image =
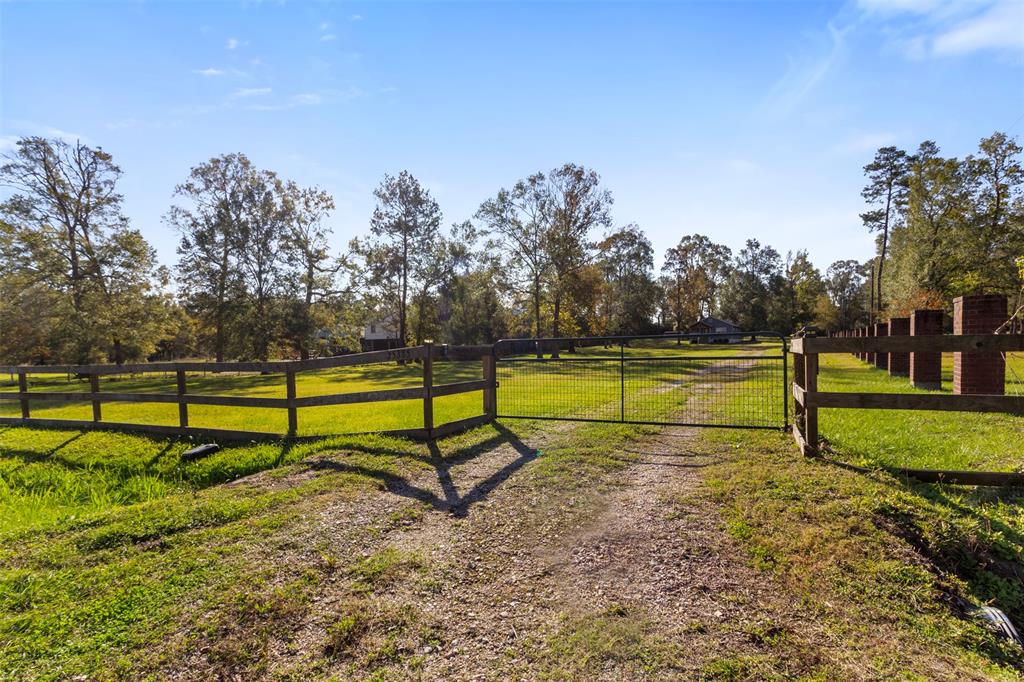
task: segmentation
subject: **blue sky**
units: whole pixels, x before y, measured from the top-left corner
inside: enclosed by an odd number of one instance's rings
[[[616,223],[638,222],[661,253],[686,233],[701,232],[735,249],[751,236],[785,251],[805,247],[823,270],[833,259],[870,257],[873,242],[860,225],[862,168],[880,144],[912,147],[930,137],[952,156],[971,153],[980,138],[1000,129],[1024,138],[1024,3],[1019,1],[867,0],[845,3],[404,3],[0,2],[0,148],[27,133],[78,138],[108,150],[122,167],[127,213],[170,265],[178,237],[160,221],[190,167],[215,155],[238,151],[289,179],[322,186],[335,196],[339,208],[331,219],[337,250],[368,229],[375,187],[384,173],[408,169],[433,191],[449,223],[470,218],[481,201],[523,176],[571,161],[595,168],[614,194]]]

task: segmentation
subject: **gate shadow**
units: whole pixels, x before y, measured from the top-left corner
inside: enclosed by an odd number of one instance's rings
[[[483,500],[517,471],[536,458],[537,450],[524,443],[517,434],[500,423],[495,422],[490,425],[496,431],[495,435],[482,441],[445,455],[435,441],[427,444],[429,456],[417,458],[433,467],[441,491],[441,495],[430,489],[416,484],[406,477],[386,470],[358,466],[335,460],[324,459],[308,462],[311,470],[325,470],[363,475],[380,481],[387,492],[426,504],[436,511],[446,512],[456,517],[465,517],[472,505]],[[452,474],[452,469],[483,455],[505,447],[513,448],[517,457],[476,483],[464,493],[460,493]],[[381,448],[355,446],[350,449],[381,454]],[[409,453],[388,450],[388,454],[409,457]]]

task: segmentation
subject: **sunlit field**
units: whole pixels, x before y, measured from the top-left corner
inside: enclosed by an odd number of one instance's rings
[[[887,466],[940,469],[1010,471],[1024,469],[1024,417],[994,413],[842,409],[820,409],[819,414],[819,430],[835,450],[851,462]],[[825,391],[926,394],[931,392],[912,388],[907,378],[891,377],[887,373],[848,354],[820,355],[819,389]],[[1013,353],[1008,359],[1006,393],[1010,395],[1024,394],[1024,356]],[[944,354],[942,393],[952,393],[952,354]]]
[[[654,340],[636,341],[622,351],[618,346],[579,346],[572,352],[562,350],[561,359],[530,365],[528,376],[517,360],[499,363],[499,412],[529,400],[531,415],[567,416],[576,413],[600,412],[601,418],[619,418],[619,363],[603,361],[620,358],[714,357],[764,353],[779,349],[778,343],[717,344],[701,345]],[[423,426],[422,400],[409,400],[298,408],[298,436],[309,436],[396,430]],[[417,362],[401,365],[393,362],[297,373],[296,382],[297,397],[302,397],[422,386],[422,367]],[[189,426],[282,434],[287,431],[287,414],[285,409],[189,405]],[[189,394],[286,398],[285,374],[189,373],[185,389]],[[709,361],[695,360],[689,363],[628,363],[626,394],[639,394],[680,381],[709,365]],[[178,424],[177,404],[113,402],[101,405],[104,422],[174,426]],[[174,373],[102,376],[99,390],[122,393],[176,393]],[[481,414],[483,401],[482,391],[434,398],[434,423],[440,424]],[[92,420],[91,402],[31,400],[31,417],[50,419]],[[29,374],[30,392],[89,392],[89,380],[68,375]],[[482,379],[482,363],[434,361],[434,385]],[[17,400],[0,401],[0,416],[17,417],[21,414]],[[16,377],[3,377],[2,391],[17,391]],[[646,414],[644,406],[638,402],[629,418],[636,419]]]

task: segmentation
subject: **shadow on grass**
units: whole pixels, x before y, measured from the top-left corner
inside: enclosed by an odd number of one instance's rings
[[[484,499],[513,474],[536,457],[536,450],[525,444],[516,433],[496,422],[490,426],[497,432],[493,436],[445,455],[441,451],[437,440],[427,444],[429,456],[418,458],[432,466],[435,471],[442,494],[438,495],[432,490],[414,484],[408,478],[388,471],[349,464],[335,460],[315,460],[309,464],[311,469],[353,473],[373,478],[382,482],[388,492],[427,504],[437,511],[447,512],[457,517],[464,517],[472,505]],[[510,447],[518,454],[516,458],[474,485],[464,493],[460,493],[452,474],[452,469],[481,455],[505,447]],[[347,449],[378,455],[383,454],[408,458],[410,453],[382,447],[351,445]]]

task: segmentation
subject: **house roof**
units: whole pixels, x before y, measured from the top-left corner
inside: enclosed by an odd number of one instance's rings
[[[733,330],[740,331],[739,327],[735,324],[729,321],[707,316],[695,322],[693,326],[700,324],[702,324],[713,328],[723,326],[729,327]]]

